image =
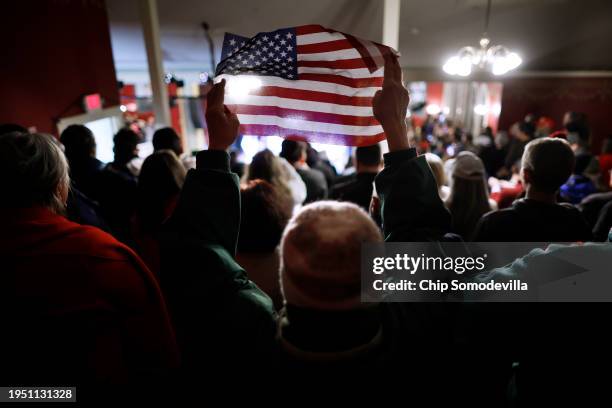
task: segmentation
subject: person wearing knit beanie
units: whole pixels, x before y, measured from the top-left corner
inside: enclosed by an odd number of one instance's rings
[[[373,220],[357,205],[344,202],[322,201],[305,206],[289,221],[281,242],[281,262],[280,283],[285,303],[302,308],[320,310],[348,310],[360,307],[361,278],[360,269],[360,257],[355,255],[360,254],[362,242],[382,242],[382,235]]]

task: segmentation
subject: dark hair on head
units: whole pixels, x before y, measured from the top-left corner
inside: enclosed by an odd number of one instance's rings
[[[22,207],[40,206],[47,207],[58,213],[63,213],[65,204],[60,196],[58,187],[63,186],[67,190],[70,184],[67,162],[59,144],[53,136],[46,134],[13,132],[0,135],[0,188],[3,194],[0,200],[0,207]]]
[[[357,147],[355,154],[356,159],[357,163],[369,166],[379,165],[381,163],[382,155],[380,145],[377,143],[369,146],[365,146]]]
[[[309,167],[314,167],[317,163],[321,161],[321,159],[318,151],[312,147],[308,142],[306,145],[306,162]]]
[[[531,140],[534,137],[536,128],[533,122],[526,122],[524,121],[519,124],[519,129],[522,133],[526,134]]]
[[[148,232],[156,232],[165,220],[165,215],[166,209],[171,200],[176,199],[182,188],[186,175],[186,170],[172,150],[158,150],[144,160],[139,176],[138,183],[138,212],[143,231]]]
[[[612,154],[612,135],[609,135],[604,139],[602,147],[602,154]]]
[[[183,150],[180,137],[172,127],[165,127],[159,129],[155,131],[152,139],[152,143],[155,151],[166,149],[172,150],[179,157],[183,152]]]
[[[128,128],[123,128],[118,131],[115,135],[113,139],[114,145],[115,161],[119,162],[123,162],[127,163],[136,156],[134,152],[141,141],[140,136],[132,130]]]
[[[588,140],[589,136],[589,128],[586,114],[578,112],[568,112],[569,120],[566,124],[565,127],[568,133],[573,133],[579,136],[580,141],[584,142]]]
[[[278,165],[276,156],[268,149],[264,149],[254,155],[249,166],[248,175],[248,180],[261,179],[273,184],[273,179],[278,176],[276,174],[280,172]]]
[[[300,160],[305,152],[306,152],[307,146],[304,142],[285,139],[282,143],[280,157],[285,158],[288,162],[292,164]]]
[[[554,193],[565,183],[572,173],[575,165],[575,156],[568,142],[559,138],[540,138],[532,141],[526,145],[522,160],[522,168],[530,172],[532,185],[539,191],[549,193]]]
[[[282,194],[271,184],[265,180],[250,180],[247,185],[241,188],[241,219],[240,232],[238,240],[238,251],[245,253],[263,253],[273,251],[279,244],[285,227],[290,219],[292,211],[292,203],[288,197]]]
[[[270,150],[264,149],[253,156],[252,160],[248,167],[246,179],[251,180],[261,179],[270,183],[278,190],[278,192],[286,197],[292,197],[291,191],[287,183],[285,171],[279,158],[274,155]]]
[[[1,135],[14,132],[23,133],[28,133],[28,130],[24,127],[20,125],[12,123],[7,123],[5,124],[0,124],[0,135]]]
[[[60,136],[60,140],[65,148],[65,154],[69,162],[77,161],[94,156],[95,154],[96,144],[94,136],[90,129],[83,125],[77,124],[73,124],[64,129]]]

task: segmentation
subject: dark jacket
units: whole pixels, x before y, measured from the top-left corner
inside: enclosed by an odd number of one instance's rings
[[[94,200],[98,200],[100,192],[99,189],[99,177],[105,166],[105,164],[99,160],[93,157],[87,157],[80,160],[70,160],[70,174],[71,180],[76,188],[89,198]]]
[[[110,226],[111,232],[117,239],[133,247],[133,241],[131,235],[131,218],[135,210],[138,178],[132,174],[128,168],[114,163],[109,163],[101,173],[98,178],[98,196],[93,198],[98,200],[102,211],[102,215]]]
[[[324,174],[319,170],[307,168],[297,168],[296,170],[304,182],[307,190],[307,195],[304,204],[327,198],[328,194],[328,186]]]
[[[197,168],[188,172],[176,209],[164,228],[161,241],[161,284],[168,303],[183,355],[184,373],[187,379],[197,382],[206,376],[215,383],[250,368],[256,362],[264,361],[273,343],[275,328],[275,315],[271,299],[249,279],[245,271],[234,259],[240,222],[240,198],[238,177],[230,171],[228,154],[220,151],[203,151],[197,155]]]
[[[0,257],[1,261],[0,288],[0,319],[6,327],[0,339],[2,358],[0,381],[4,384],[80,385],[92,387],[126,384],[155,386],[155,379],[162,381],[178,367],[178,350],[164,301],[155,278],[133,251],[100,229],[74,223],[42,207],[3,211],[0,215]],[[110,390],[98,392],[98,399]]]
[[[609,234],[611,230],[612,226],[612,202],[608,202],[601,210],[596,224],[593,229],[594,241],[612,241]]]
[[[478,242],[566,242],[587,241],[592,238],[591,231],[578,209],[571,205],[563,203],[557,204],[551,204],[540,202],[530,199],[521,199],[514,202],[511,207],[497,211],[490,212],[484,215],[477,225],[473,241]]]
[[[378,173],[359,173],[351,176],[351,179],[340,184],[335,185],[330,192],[330,198],[354,203],[363,208],[366,212],[369,211],[369,207],[372,195],[374,179]]]
[[[439,197],[437,183],[424,156],[418,158],[415,149],[384,154],[384,168],[375,179],[377,192],[381,200],[381,211],[383,226],[383,233],[385,241],[395,242],[410,241],[427,241],[443,239],[450,229],[451,216]]]

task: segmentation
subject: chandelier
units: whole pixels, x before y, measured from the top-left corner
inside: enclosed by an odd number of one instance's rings
[[[487,0],[487,4],[485,20],[484,33],[479,42],[479,47],[466,46],[460,49],[455,56],[450,57],[443,66],[443,70],[448,74],[461,76],[465,77],[470,75],[473,70],[488,71],[495,75],[503,75],[519,66],[523,62],[517,53],[512,52],[502,45],[492,45],[487,35],[491,8],[491,0]]]

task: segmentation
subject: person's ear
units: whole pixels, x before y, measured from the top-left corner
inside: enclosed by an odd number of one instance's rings
[[[531,170],[526,168],[522,167],[520,172],[521,180],[522,180],[524,185],[529,184],[532,182],[532,174]]]

